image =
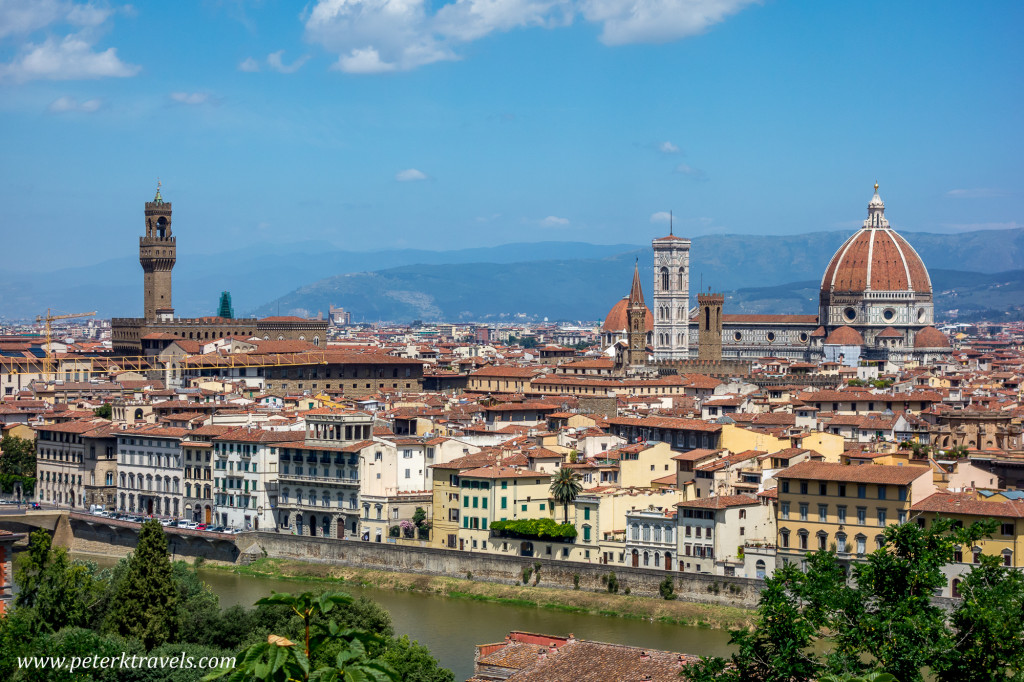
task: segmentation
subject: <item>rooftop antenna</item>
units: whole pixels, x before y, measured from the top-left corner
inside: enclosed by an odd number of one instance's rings
[[[673,213],[671,209],[670,210],[670,236],[673,236]]]

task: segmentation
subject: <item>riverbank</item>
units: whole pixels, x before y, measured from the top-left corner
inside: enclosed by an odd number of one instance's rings
[[[736,607],[695,603],[678,600],[669,601],[645,597],[521,585],[507,585],[461,578],[404,573],[308,562],[291,559],[260,558],[245,566],[212,563],[205,563],[204,568],[244,575],[322,582],[339,586],[346,584],[388,590],[430,593],[452,598],[538,608],[562,612],[598,615],[719,629],[742,627],[753,623],[754,611]]]

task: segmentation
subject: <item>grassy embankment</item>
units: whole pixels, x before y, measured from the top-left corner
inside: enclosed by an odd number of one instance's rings
[[[245,575],[336,583],[347,583],[370,588],[431,593],[449,597],[570,612],[629,618],[712,628],[732,628],[751,624],[754,611],[735,607],[701,604],[678,600],[668,601],[646,597],[519,585],[506,585],[453,577],[412,574],[311,563],[295,560],[262,558],[246,566],[204,564],[204,568],[223,570]]]

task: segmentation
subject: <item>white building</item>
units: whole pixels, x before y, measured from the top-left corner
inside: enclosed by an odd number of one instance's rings
[[[291,431],[272,431],[249,428],[233,428],[223,435],[212,437],[213,512],[214,522],[218,525],[247,530],[266,530],[274,527],[275,521],[273,512],[278,500],[278,449],[302,440],[303,433]]]
[[[650,505],[647,509],[633,509],[626,513],[627,533],[625,543],[627,564],[633,567],[650,568],[662,568],[667,571],[678,570],[676,563],[678,554],[676,542],[676,511],[669,508]]]
[[[146,425],[117,432],[118,490],[118,510],[152,516],[179,517],[183,509],[182,483],[184,476],[181,442],[189,433],[187,429]]]
[[[669,236],[654,239],[652,243],[654,251],[654,283],[652,309],[654,319],[654,360],[687,359],[689,351],[689,265],[690,240],[670,234]]]
[[[747,542],[774,543],[774,515],[768,500],[761,500],[752,495],[742,494],[702,498],[677,504],[677,547],[681,571],[712,574],[724,576],[734,576],[744,574],[743,549]]]

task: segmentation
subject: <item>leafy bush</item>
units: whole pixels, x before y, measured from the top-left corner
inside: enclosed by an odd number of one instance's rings
[[[675,600],[677,596],[674,591],[674,585],[671,577],[667,576],[663,580],[659,585],[659,592],[662,598],[666,600]]]
[[[490,530],[504,537],[537,540],[566,541],[573,541],[577,536],[578,532],[573,524],[558,524],[551,518],[536,519],[501,521],[495,521],[490,524]]]
[[[607,577],[605,581],[605,577],[601,580],[607,584],[607,589],[609,593],[618,593],[619,589],[619,583],[616,576],[614,572],[610,572]]]
[[[400,536],[401,530],[400,526],[390,526],[388,533],[390,537],[397,538]]]
[[[573,578],[574,590],[579,590],[580,588],[580,574],[578,573],[574,573]]]
[[[528,584],[530,578],[533,572],[533,567],[527,566],[522,569],[522,582],[524,585]]]

